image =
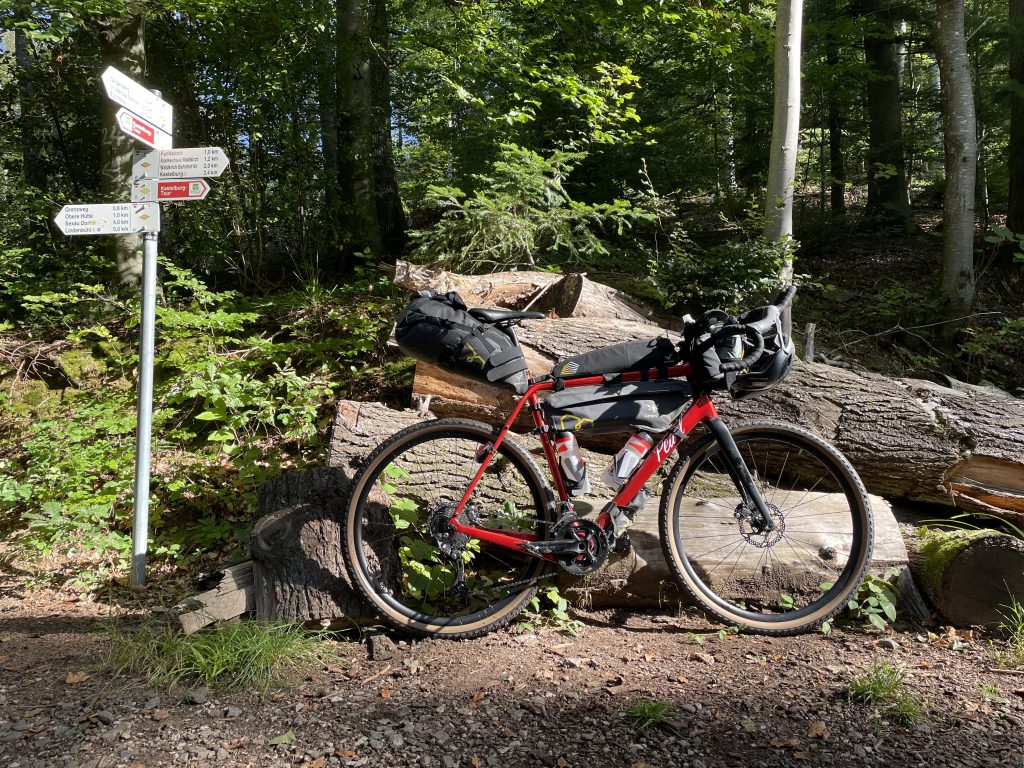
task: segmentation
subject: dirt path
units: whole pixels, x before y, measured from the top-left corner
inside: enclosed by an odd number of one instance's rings
[[[577,638],[551,630],[522,634],[504,631],[475,641],[399,643],[388,659],[369,660],[365,643],[329,642],[330,662],[298,687],[275,695],[245,693],[193,695],[200,703],[186,703],[187,690],[157,690],[96,671],[105,640],[98,627],[105,609],[86,603],[63,603],[59,594],[6,588],[0,594],[0,767],[63,766],[358,766],[499,767],[522,766],[660,768],[671,766],[851,766],[887,764],[911,766],[1024,765],[1018,744],[1024,723],[1024,677],[990,672],[990,651],[985,640],[970,640],[956,652],[911,631],[882,635],[838,627],[829,638],[817,635],[780,639],[717,635],[717,629],[696,616],[590,614]],[[848,681],[882,657],[909,668],[907,687],[927,705],[928,713],[915,728],[890,723],[871,707],[847,701]],[[676,711],[669,728],[639,729],[624,711],[643,698],[670,702]]]

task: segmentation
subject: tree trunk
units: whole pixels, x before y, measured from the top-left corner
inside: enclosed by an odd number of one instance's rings
[[[868,72],[866,83],[867,105],[869,118],[868,175],[868,197],[865,210],[865,218],[872,226],[896,226],[910,231],[914,226],[909,202],[902,131],[902,103],[900,90],[901,60],[897,19],[890,0],[865,0],[866,11],[864,41],[865,56]]]
[[[101,123],[103,129],[101,151],[101,174],[100,195],[104,202],[127,201],[130,197],[130,187],[135,140],[120,131],[114,118],[118,107],[111,99],[102,98]],[[145,70],[144,18],[140,15],[130,15],[125,17],[105,18],[99,22],[99,36],[102,71],[112,65],[135,80],[141,80]],[[127,289],[140,290],[142,274],[142,235],[122,235],[106,239],[108,256],[115,267],[117,282]]]
[[[1007,91],[1010,104],[1010,123],[1008,149],[1009,201],[1006,227],[1016,234],[1024,234],[1024,0],[1009,0],[1009,18],[1011,26],[1011,41],[1009,59],[1009,72],[1012,88]]]
[[[833,15],[826,39],[826,64],[829,70],[831,85],[827,99],[827,118],[830,174],[830,208],[833,219],[845,216],[845,183],[846,179],[843,154],[843,118],[842,107],[837,86],[839,80],[837,73],[840,61],[839,56],[839,46],[836,37],[834,25],[837,21],[835,15],[839,13],[837,3],[832,3],[829,9]]]
[[[339,181],[338,129],[337,114],[337,77],[338,71],[335,58],[337,34],[325,18],[325,27],[320,43],[320,70],[318,74],[318,92],[323,170],[323,207],[322,214],[323,240],[332,258],[337,258],[341,248],[341,230],[343,219]]]
[[[374,254],[381,254],[381,233],[378,225],[373,170],[373,102],[371,32],[372,4],[384,0],[337,0],[338,41],[337,50],[338,82],[339,178],[342,189],[343,206],[348,216],[349,250],[356,253],[368,248]],[[340,266],[347,268],[347,261]]]
[[[47,174],[43,163],[42,134],[35,96],[36,67],[33,55],[29,47],[28,35],[23,28],[19,27],[15,29],[15,58],[17,70],[20,138],[22,146],[23,176],[26,186],[43,191],[47,185]],[[29,11],[22,14],[27,18]]]
[[[405,214],[402,205],[394,160],[392,134],[392,106],[390,80],[390,37],[388,29],[388,15],[387,0],[376,0],[373,4],[371,26],[372,53],[371,68],[373,112],[371,130],[372,158],[376,200],[376,212],[383,253],[391,257],[396,257],[402,253],[407,242]]]
[[[938,530],[923,528],[907,539],[911,569],[917,581],[940,614],[952,625],[960,627],[983,625],[991,627],[998,626],[1004,619],[1000,612],[1015,599],[1024,603],[1024,541],[993,530]]]
[[[774,103],[772,136],[765,208],[764,238],[773,242],[791,238],[793,231],[793,199],[799,139],[801,34],[802,26],[802,0],[778,0],[774,62]],[[791,257],[784,262],[781,277],[784,283],[792,282],[793,266]],[[787,334],[792,331],[789,308],[783,314],[783,326]]]
[[[974,245],[974,220],[975,178],[977,162],[977,140],[973,90],[964,30],[964,0],[937,0],[936,51],[939,63],[944,123],[945,192],[944,196],[942,284],[946,304],[945,315],[948,320],[962,320],[945,326],[949,334],[963,323],[962,318],[970,312],[974,298],[975,286],[973,253]]]

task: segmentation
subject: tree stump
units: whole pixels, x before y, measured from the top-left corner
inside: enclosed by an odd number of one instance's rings
[[[342,515],[349,484],[359,464],[375,447],[397,431],[426,417],[413,411],[396,411],[381,404],[344,401],[339,405],[332,433],[329,467],[286,473],[268,483],[261,494],[259,505],[260,518],[253,528],[251,545],[255,586],[255,606],[257,617],[265,620],[322,621],[341,618],[356,619],[369,616],[358,595],[351,586],[341,553]],[[389,511],[382,506],[377,516],[380,525],[391,525]],[[386,562],[385,570],[397,578],[397,561]],[[393,560],[394,553],[381,552],[376,555],[383,561]]]
[[[915,536],[908,537],[910,564],[916,580],[940,614],[951,624],[958,627],[983,626],[998,626],[1003,619],[1000,612],[1015,599],[1024,604],[1024,541],[993,530],[939,530],[922,527]]]

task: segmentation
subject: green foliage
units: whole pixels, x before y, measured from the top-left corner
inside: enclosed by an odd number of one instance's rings
[[[857,592],[847,603],[846,614],[851,619],[868,623],[878,629],[883,630],[897,620],[897,597],[893,581],[868,573]],[[831,589],[832,584],[821,584],[823,590]]]
[[[243,621],[217,623],[191,636],[183,635],[179,629],[160,619],[146,619],[136,624],[114,623],[107,625],[107,652],[101,666],[118,675],[127,674],[143,678],[151,684],[172,686],[201,683],[227,689],[263,692],[295,682],[324,656],[323,642],[316,635],[296,624]]]
[[[674,732],[678,731],[672,721],[677,721],[680,717],[671,702],[651,699],[641,699],[628,707],[625,711],[625,715],[636,722],[638,729],[642,731],[652,727],[665,729]]]
[[[864,673],[853,678],[848,687],[848,696],[853,701],[871,705],[878,705],[883,716],[901,724],[912,725],[923,719],[927,712],[923,704],[905,685],[907,670],[886,660],[880,660]]]
[[[516,626],[520,632],[531,632],[542,627],[553,627],[570,636],[575,636],[583,626],[583,622],[570,616],[568,600],[562,596],[557,586],[544,583],[517,621]]]
[[[417,258],[422,261],[442,264],[455,270],[481,271],[568,264],[580,265],[588,258],[608,255],[608,248],[601,235],[606,231],[620,235],[637,221],[651,218],[624,200],[615,200],[610,203],[589,204],[572,199],[564,187],[566,178],[584,155],[556,150],[547,157],[526,148],[505,144],[489,176],[475,175],[476,192],[468,196],[461,190],[450,187],[431,187],[427,202],[444,212],[432,228],[413,233]]]
[[[377,274],[329,292],[310,305],[293,293],[252,302],[231,291],[214,292],[190,272],[165,263],[169,278],[158,314],[150,552],[156,557],[174,560],[196,552],[242,545],[260,486],[283,469],[318,459],[327,407],[340,390],[356,391],[383,378],[384,340],[395,312],[394,295]],[[47,313],[81,318],[61,352],[66,367],[79,370],[80,386],[21,403],[21,417],[8,425],[18,435],[17,452],[2,456],[6,475],[0,483],[0,508],[21,522],[17,545],[31,555],[63,555],[77,566],[76,581],[85,588],[122,571],[130,556],[129,528],[135,443],[134,324],[139,307],[133,302],[111,305],[101,323],[80,308],[95,299],[94,293],[46,297]],[[15,395],[40,381],[16,384]],[[355,373],[367,379],[357,386]]]
[[[1012,669],[1019,669],[1024,667],[1024,606],[1011,594],[1010,602],[1002,606],[999,612],[1002,619],[998,628],[1006,635],[1007,648],[996,652],[996,661],[1000,666]]]

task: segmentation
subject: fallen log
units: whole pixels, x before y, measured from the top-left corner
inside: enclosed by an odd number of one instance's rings
[[[235,619],[255,609],[255,594],[252,561],[247,561],[223,569],[217,576],[217,584],[210,589],[185,600],[184,605],[187,610],[178,616],[184,634],[191,634],[216,621]]]
[[[1024,401],[978,387],[963,391],[916,379],[894,379],[876,374],[798,361],[784,383],[760,397],[733,403],[724,392],[718,399],[719,410],[729,421],[769,419],[806,427],[834,444],[851,460],[871,492],[881,496],[939,503],[968,511],[994,513],[1024,522]],[[546,374],[559,359],[620,341],[672,334],[660,327],[597,317],[569,317],[527,322],[518,334],[532,375]],[[505,419],[516,399],[509,390],[464,378],[430,365],[419,363],[412,390],[415,397],[429,399],[431,410],[439,416],[462,416],[497,424]],[[581,435],[580,443],[605,450],[617,449],[624,437]],[[460,279],[464,291],[489,278],[446,275],[446,280]],[[524,415],[515,427],[526,431],[533,425]]]
[[[484,306],[549,312],[558,317],[582,317],[615,319],[644,324],[652,324],[653,309],[633,300],[610,286],[592,281],[583,274],[558,275],[554,273],[525,271],[492,273],[480,276],[468,276],[399,261],[396,265],[395,284],[412,291],[431,289],[441,292],[457,291],[470,306]]]
[[[364,610],[345,573],[340,549],[341,533],[338,515],[345,498],[348,482],[365,456],[391,434],[426,417],[418,412],[392,410],[381,405],[343,401],[339,406],[329,453],[329,468],[287,474],[268,484],[261,497],[262,517],[254,528],[252,546],[255,573],[256,609],[258,617],[294,620],[323,620],[365,617]],[[586,594],[593,605],[612,607],[643,607],[676,604],[681,600],[663,557],[658,536],[657,514],[659,499],[651,499],[631,530],[635,551],[582,584],[566,579],[562,583]],[[906,563],[906,555],[898,529],[886,502],[874,498],[877,533],[874,566],[878,571]],[[578,505],[582,514],[604,506],[611,493],[604,488]],[[595,479],[607,457],[587,452]],[[753,581],[762,577],[755,562],[741,571]],[[822,512],[827,516],[828,494],[822,494]],[[403,491],[415,488],[415,471]],[[388,505],[381,503],[382,514],[387,514]]]
[[[994,627],[1007,620],[1005,615],[1011,602],[1024,603],[1024,541],[994,530],[941,530],[923,527],[907,539],[910,567],[916,580],[939,613],[951,624],[958,627],[983,626]]]

